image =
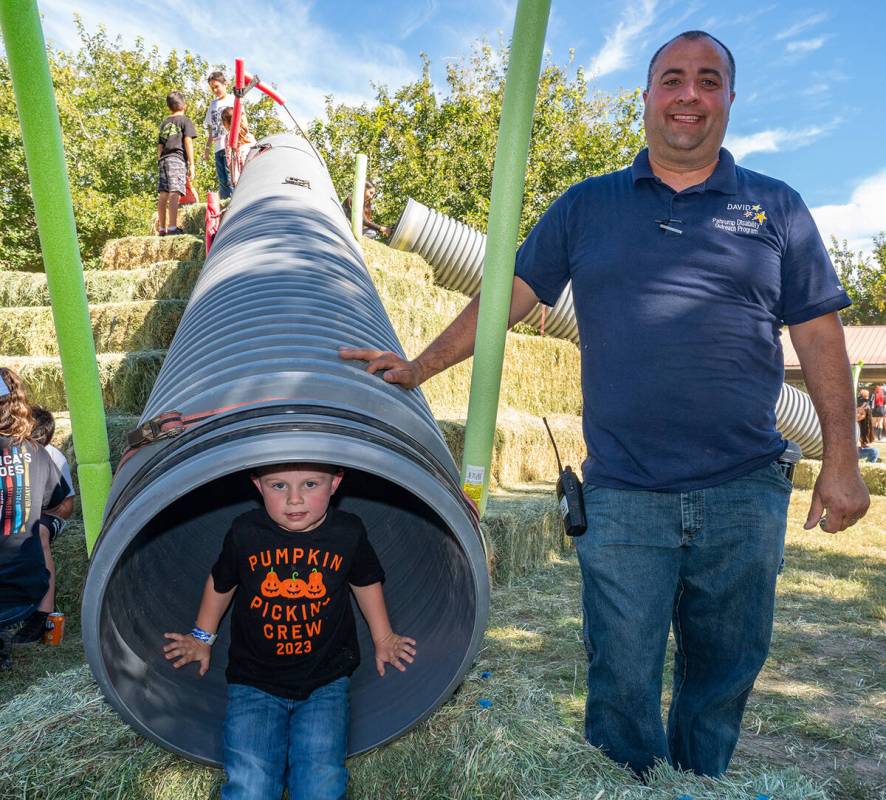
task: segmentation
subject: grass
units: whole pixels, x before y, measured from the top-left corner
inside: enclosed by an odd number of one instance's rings
[[[581,741],[585,664],[581,641],[578,566],[570,550],[550,540],[544,566],[493,589],[491,621],[481,655],[459,692],[433,718],[390,746],[351,761],[353,798],[527,798],[672,800],[686,793],[696,800],[752,800],[761,793],[778,800],[870,800],[886,796],[886,767],[878,760],[884,749],[884,636],[886,498],[875,497],[869,515],[851,531],[836,536],[801,530],[811,493],[798,490],[791,503],[785,572],[779,582],[775,630],[770,657],[748,705],[742,738],[730,772],[719,782],[681,775],[663,767],[646,787]],[[77,799],[99,797],[167,799],[217,796],[220,773],[183,762],[131,734],[99,700],[87,669],[78,666],[76,602],[83,576],[82,541],[76,529],[59,540],[61,602],[68,612],[68,638],[62,648],[18,648],[13,682],[0,684],[0,797]],[[501,522],[501,535],[514,534],[532,515],[520,518],[518,506],[545,501],[525,490],[496,498],[497,515],[513,514],[509,522]],[[492,700],[492,708],[480,707],[479,699]]]

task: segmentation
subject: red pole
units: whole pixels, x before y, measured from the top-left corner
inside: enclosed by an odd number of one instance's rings
[[[236,152],[239,139],[239,131],[241,115],[241,99],[237,92],[243,89],[246,84],[245,76],[244,63],[243,58],[235,58],[235,96],[231,124],[231,129],[228,137],[227,146],[228,152],[233,151],[234,155],[231,158],[231,163],[236,157]]]
[[[258,82],[255,87],[267,95],[278,104],[285,107],[285,101],[280,94],[273,89],[267,86],[263,82]],[[244,75],[246,84],[252,82],[252,77],[249,73],[245,73]]]

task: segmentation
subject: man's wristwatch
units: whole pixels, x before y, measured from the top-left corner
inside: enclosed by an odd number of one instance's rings
[[[217,634],[210,633],[195,625],[191,630],[190,635],[197,640],[210,646],[213,645],[217,638]]]

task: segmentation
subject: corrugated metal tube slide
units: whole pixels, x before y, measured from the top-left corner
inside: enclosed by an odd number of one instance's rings
[[[172,409],[188,414],[227,408],[178,435],[143,446],[124,462],[115,476],[100,536],[89,569],[83,601],[83,634],[88,661],[105,696],[126,722],[159,744],[190,759],[214,765],[220,762],[228,625],[224,620],[209,675],[199,679],[194,665],[175,671],[163,656],[163,632],[191,630],[204,584],[232,518],[259,504],[247,473],[256,466],[296,460],[343,465],[346,476],[333,502],[362,518],[387,575],[385,593],[394,628],[418,640],[418,659],[404,674],[390,668],[384,678],[377,677],[369,632],[357,611],[362,662],[352,681],[351,753],[360,752],[395,738],[431,714],[460,684],[482,642],[489,606],[488,564],[476,517],[460,489],[456,467],[421,392],[389,385],[336,355],[339,345],[368,346],[402,352],[340,207],[326,167],[302,139],[283,134],[265,139],[251,154],[144,411],[142,422]]]

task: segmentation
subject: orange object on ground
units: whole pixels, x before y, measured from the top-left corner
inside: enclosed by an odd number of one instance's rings
[[[61,612],[53,612],[48,615],[46,622],[46,629],[43,636],[43,644],[57,646],[63,642],[65,615]]]

